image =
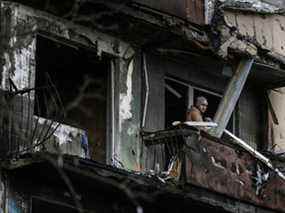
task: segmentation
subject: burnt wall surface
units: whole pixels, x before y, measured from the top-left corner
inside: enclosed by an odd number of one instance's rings
[[[148,54],[145,57],[145,61],[146,65],[145,69],[146,73],[145,73],[143,85],[149,84],[149,95],[148,100],[143,100],[148,102],[146,107],[145,119],[145,123],[144,130],[149,131],[154,131],[164,129],[165,115],[165,111],[164,104],[165,100],[164,79],[164,69],[160,66],[159,59],[152,55]],[[163,165],[164,159],[164,147],[162,144],[161,146],[145,148],[144,149],[143,163],[147,169],[154,169],[156,163]],[[147,89],[145,86],[145,94]]]
[[[245,86],[242,92],[237,105],[236,116],[236,134],[243,140],[253,147],[259,149],[263,149],[263,145],[267,143],[265,138],[266,126],[266,109],[267,107],[265,98],[265,94],[263,89],[256,86],[254,86],[252,82],[248,82]]]
[[[145,0],[136,0],[135,2],[155,9],[164,12],[177,16],[181,18],[186,19],[194,23],[201,24],[205,24],[205,0],[194,0],[196,1],[188,0],[161,0],[157,1]]]
[[[208,139],[207,137],[204,137],[200,140],[192,141],[188,143],[190,149],[186,153],[186,176],[188,182],[219,192],[243,201],[252,203],[256,205],[261,206],[283,212],[284,210],[284,200],[285,185],[284,180],[277,175],[274,171],[269,169],[262,163],[250,154],[237,146],[231,147],[218,142],[218,143]]]

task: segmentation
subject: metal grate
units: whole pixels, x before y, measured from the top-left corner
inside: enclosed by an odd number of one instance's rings
[[[0,91],[0,103],[1,107],[0,114],[0,137],[1,141],[0,152],[0,158],[15,157],[20,154],[33,151],[37,147],[41,145],[50,138],[56,130],[59,124],[54,121],[62,120],[64,116],[64,109],[59,95],[48,74],[45,75],[45,85],[39,88],[30,88],[19,90],[17,88],[11,79],[9,79],[9,91]],[[41,115],[50,119],[48,120],[40,119]]]

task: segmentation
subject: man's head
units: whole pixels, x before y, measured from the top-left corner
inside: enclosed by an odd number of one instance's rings
[[[200,96],[196,98],[195,106],[199,109],[201,113],[205,113],[207,109],[208,105],[208,102],[206,98],[202,96]]]

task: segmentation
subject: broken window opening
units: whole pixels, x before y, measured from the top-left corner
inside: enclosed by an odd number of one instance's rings
[[[186,112],[188,104],[188,88],[187,86],[171,80],[165,79],[165,128],[167,128],[171,127],[173,122],[176,121],[185,121]]]
[[[61,99],[65,112],[65,117],[57,122],[74,127],[82,130],[82,135],[79,139],[83,149],[91,159],[102,162],[106,162],[106,144],[107,120],[107,110],[110,100],[109,90],[110,84],[110,57],[103,55],[99,58],[96,53],[81,47],[75,48],[69,45],[63,44],[39,35],[37,37],[36,64],[36,79],[35,84],[36,88],[45,88],[47,75],[51,80],[56,88]],[[36,90],[36,96],[39,99],[35,99],[35,115],[47,119],[51,119],[51,115],[54,109],[48,107],[53,100],[48,97],[37,94],[42,90]],[[65,143],[71,142],[70,132]],[[88,145],[87,143],[85,135],[88,139]]]
[[[185,121],[187,108],[190,108],[195,102],[196,98],[200,96],[204,96],[208,101],[208,107],[203,117],[205,118],[208,117],[213,119],[217,110],[222,97],[222,95],[218,93],[199,87],[191,85],[191,84],[181,81],[171,77],[166,77],[165,80],[165,128],[171,127],[174,121]],[[234,112],[229,122],[226,129],[233,133],[235,132],[234,119]]]

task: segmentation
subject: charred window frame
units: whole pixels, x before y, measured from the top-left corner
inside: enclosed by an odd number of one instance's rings
[[[184,82],[175,78],[168,76],[165,77],[166,101],[166,118],[165,127],[169,127],[173,121],[178,120],[182,121],[185,120],[186,110],[190,108],[194,103],[196,97],[201,96],[205,96],[209,102],[209,106],[205,116],[206,117],[214,118],[215,114],[222,96],[221,94],[192,84],[190,83]],[[169,118],[169,112],[168,97],[172,92],[173,97],[177,98],[175,104],[176,106],[178,102],[178,107],[180,107],[176,109],[177,115],[178,113],[177,119]],[[236,114],[235,110],[232,115],[227,127],[228,130],[235,134],[236,132],[236,128],[235,121],[236,123],[235,114]]]
[[[36,77],[35,88],[39,87],[39,79],[36,78],[39,76],[39,66],[44,66],[45,62],[44,62],[39,62],[40,54],[43,54],[43,49],[41,52],[39,42],[40,39],[53,43],[54,46],[59,45],[59,51],[61,51],[60,48],[66,49],[64,53],[68,56],[62,54],[63,58],[66,57],[65,59],[71,63],[70,68],[75,70],[74,66],[78,68],[79,62],[75,62],[76,57],[82,57],[75,52],[79,52],[86,55],[82,56],[91,57],[90,62],[87,58],[85,62],[83,58],[79,59],[83,64],[88,63],[90,64],[85,66],[85,70],[94,66],[95,66],[97,62],[99,67],[102,66],[106,73],[102,73],[104,80],[104,94],[101,98],[105,99],[105,114],[103,111],[104,116],[105,130],[101,130],[105,135],[102,140],[102,143],[104,143],[103,154],[97,153],[98,155],[102,155],[99,159],[95,159],[91,156],[92,159],[106,162],[109,157],[109,151],[114,143],[114,131],[114,85],[114,75],[115,69],[112,65],[115,59],[110,55],[102,53],[100,57],[97,55],[97,51],[96,47],[92,48],[86,46],[79,43],[75,42],[59,37],[42,32],[38,32],[36,38],[37,42],[36,55]],[[58,120],[58,122],[62,122],[75,127],[82,129],[84,129],[84,127],[73,123],[66,120]],[[65,82],[63,81],[59,82],[58,79],[52,79],[52,81],[55,85],[61,87]],[[54,54],[45,55],[46,58],[42,60],[47,60],[52,61],[55,54],[57,54],[55,50]],[[40,116],[42,113],[44,118],[49,119],[44,112],[35,112],[35,116],[36,115]],[[80,76],[84,71],[83,67],[82,70],[78,69],[76,74],[79,76],[78,81],[80,80]],[[95,84],[97,79],[92,79],[94,84],[89,87],[85,89],[91,91]],[[74,74],[66,72],[68,78],[74,77]],[[99,98],[100,94],[95,94],[93,98]],[[61,74],[58,72],[53,74],[56,76]],[[59,76],[62,80],[66,80],[63,76]],[[58,63],[64,64],[64,58],[63,60]],[[97,71],[95,69],[94,73],[86,73],[92,75]],[[72,58],[69,59],[67,58],[73,54]],[[70,85],[70,89],[76,85]],[[60,94],[61,88],[57,88]],[[89,147],[90,151],[93,147]],[[49,67],[50,70],[54,67]],[[36,106],[35,107],[35,111],[37,111]],[[52,62],[46,62],[47,64]],[[87,102],[86,105],[90,105]],[[54,64],[57,65],[56,61]],[[64,72],[68,70],[63,70]],[[99,97],[94,97],[97,95]]]

